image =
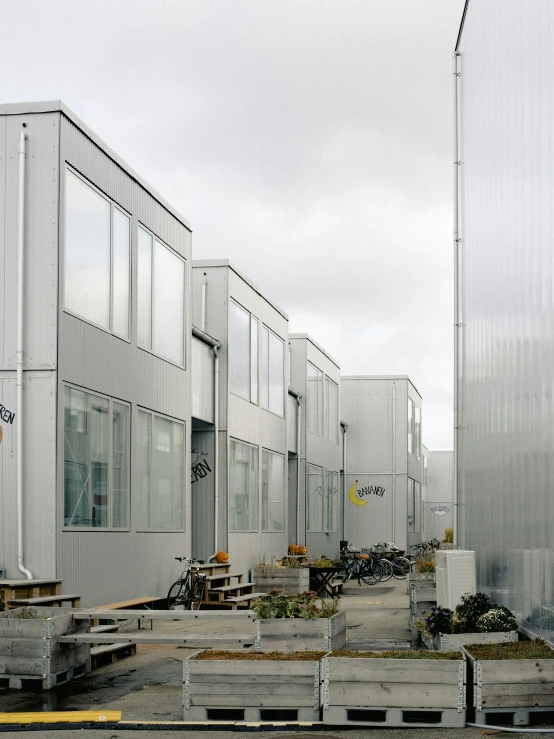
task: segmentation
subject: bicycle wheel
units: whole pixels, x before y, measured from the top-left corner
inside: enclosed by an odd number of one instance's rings
[[[183,580],[178,580],[170,587],[167,598],[167,606],[168,610],[171,610],[177,606],[184,606],[186,611],[190,609],[191,597],[190,589],[187,582]]]
[[[204,596],[205,586],[205,581],[203,577],[201,579],[197,576],[194,581],[192,592],[191,605],[191,610],[199,610]]]
[[[383,569],[379,562],[375,562],[371,560],[364,565],[363,565],[360,572],[360,576],[364,583],[370,585],[375,584],[381,581],[383,574]]]
[[[354,566],[355,564],[353,560],[346,560],[342,562],[343,567],[343,571],[340,576],[345,584],[352,577],[354,570]]]
[[[393,572],[393,576],[397,579],[405,579],[411,570],[413,563],[408,559],[404,557],[398,557],[392,562]]]
[[[379,560],[379,564],[383,571],[383,575],[381,579],[382,583],[388,581],[393,575],[393,568],[391,562],[383,558]]]

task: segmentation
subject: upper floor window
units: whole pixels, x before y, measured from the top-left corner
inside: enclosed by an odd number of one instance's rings
[[[339,438],[338,390],[338,385],[326,375],[325,377],[325,437],[336,444],[338,444]]]
[[[408,435],[408,451],[414,456],[419,459],[421,456],[421,408],[417,407],[412,399],[408,397],[408,415],[407,419]]]
[[[232,393],[254,403],[258,403],[258,320],[234,301],[230,302],[230,325],[229,356],[230,388]]]
[[[324,377],[323,372],[308,361],[307,368],[307,430],[320,436],[324,435],[324,387],[323,383]]]
[[[64,284],[64,309],[124,339],[129,340],[130,260],[130,217],[114,203],[70,169],[66,169]]]
[[[185,336],[184,329],[185,307],[185,264],[184,259],[139,225],[138,232],[138,296],[137,319],[137,342],[139,346],[180,365],[185,364]]]
[[[128,527],[130,419],[129,405],[121,402],[69,386],[64,386],[64,527],[76,527],[117,529]]]
[[[261,381],[262,407],[279,416],[284,417],[284,341],[264,325],[262,331]]]

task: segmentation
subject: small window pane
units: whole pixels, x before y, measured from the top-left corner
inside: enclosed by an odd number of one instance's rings
[[[262,460],[262,531],[284,531],[285,527],[284,488],[284,456],[263,449]]]
[[[250,386],[250,400],[254,403],[258,404],[258,320],[252,316],[250,318]]]
[[[338,428],[339,424],[338,417],[338,386],[329,378],[325,376],[325,404],[326,408],[325,421],[325,437],[333,442],[338,444]]]
[[[149,514],[150,498],[151,460],[151,434],[152,418],[151,414],[139,410],[138,415],[138,441],[137,452],[135,462],[137,469],[139,482],[137,489],[133,488],[133,514],[135,517],[135,524],[138,529],[145,529],[149,528],[150,522],[150,512]]]
[[[110,203],[97,192],[69,170],[66,170],[66,218],[64,274],[64,304],[66,309],[104,328],[109,330],[110,285]]]
[[[415,532],[415,482],[412,478],[408,478],[408,508],[407,512],[408,526],[408,532],[413,533]]]
[[[274,413],[280,416],[284,416],[284,342],[272,333],[269,334],[269,410]]]
[[[230,302],[230,336],[229,340],[230,368],[230,389],[232,393],[249,401],[251,392],[250,385],[250,314],[235,303]]]
[[[338,508],[338,472],[325,471],[325,488],[324,527],[324,532],[333,532],[337,531]]]
[[[421,484],[418,482],[414,482],[414,532],[421,532],[421,509],[422,505],[421,496]]]
[[[414,420],[414,403],[409,397],[408,402],[408,414],[407,419],[408,439],[407,437],[408,445],[408,452],[413,454],[413,442]]]
[[[421,455],[421,408],[415,406],[414,409],[414,455],[419,459]]]
[[[307,430],[318,435],[323,436],[324,432],[324,420],[323,416],[324,410],[323,396],[324,392],[323,381],[323,373],[308,361],[307,374]]]
[[[130,218],[117,208],[113,208],[113,302],[112,331],[123,338],[128,339],[129,335],[130,255]]]
[[[183,525],[182,505],[183,491],[183,426],[166,419],[154,416],[153,457],[153,481],[151,511],[151,529],[180,529]]]
[[[66,419],[64,433],[64,526],[105,527],[109,526],[108,490],[109,438],[109,401],[91,394],[68,387],[64,387],[64,415]],[[79,428],[72,427],[72,420],[84,413],[85,418],[78,424]]]
[[[307,518],[307,528],[308,532],[322,532],[323,520],[323,468],[314,465],[308,464],[308,495]]]
[[[127,526],[127,494],[129,482],[128,471],[128,449],[129,427],[129,407],[121,404],[114,402],[112,416],[113,462],[113,499],[112,512],[113,520],[111,525],[115,528],[121,528]]]
[[[152,244],[152,236],[139,226],[138,231],[138,281],[137,304],[137,339],[138,345],[146,349],[152,349]]]
[[[258,449],[250,445],[233,440],[230,442],[230,490],[229,513],[229,531],[258,531],[258,497],[259,493],[258,470]]]
[[[262,395],[261,404],[263,408],[268,409],[269,407],[269,330],[264,326],[262,326],[262,344],[261,367],[261,391]]]
[[[159,242],[155,240],[154,253],[154,282],[153,297],[154,315],[153,338],[153,350],[158,354],[181,365],[184,364],[184,291],[185,265],[183,260]]]

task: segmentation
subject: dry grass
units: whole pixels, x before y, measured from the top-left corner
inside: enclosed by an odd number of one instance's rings
[[[506,642],[498,644],[480,644],[468,645],[464,648],[477,660],[497,660],[530,659],[554,659],[554,651],[541,639],[527,642]]]
[[[319,661],[327,653],[322,651],[309,651],[290,653],[276,652],[247,652],[206,650],[202,652],[193,658],[197,660],[229,660],[252,661]]]
[[[432,660],[462,660],[462,653],[457,651],[443,652],[422,650],[412,651],[396,651],[374,652],[362,652],[346,650],[338,650],[332,653],[332,657],[363,658],[370,658],[374,659],[379,658],[391,659]]]

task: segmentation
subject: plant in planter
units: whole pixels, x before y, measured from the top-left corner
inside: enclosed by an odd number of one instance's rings
[[[256,646],[289,651],[341,648],[346,642],[346,614],[340,610],[340,598],[338,597],[324,601],[312,593],[305,593],[286,595],[278,591],[274,591],[263,596],[253,604],[252,609],[257,618],[255,622],[256,636]]]
[[[485,593],[477,593],[469,596],[462,596],[462,602],[456,606],[456,613],[460,621],[463,621],[465,632],[473,632],[478,631],[477,626],[478,619],[496,606]]]
[[[465,661],[461,652],[396,651],[386,652],[354,652],[347,650],[335,651],[323,659],[323,723],[336,725],[353,724],[394,727],[413,726],[463,726],[465,722]]]
[[[513,725],[528,725],[531,712],[551,711],[554,704],[554,666],[551,661],[554,660],[554,651],[543,641],[538,639],[530,642],[518,642],[498,644],[471,644],[464,647],[472,674],[473,690],[473,704],[476,710],[476,722],[486,724],[488,714],[501,713],[513,713]]]
[[[184,661],[183,678],[184,720],[207,720],[228,719],[252,721],[271,720],[317,721],[319,717],[320,701],[319,689],[321,660],[325,653],[321,651],[308,651],[292,654],[284,654],[280,652],[235,652],[206,650],[193,655]]]

